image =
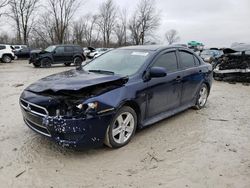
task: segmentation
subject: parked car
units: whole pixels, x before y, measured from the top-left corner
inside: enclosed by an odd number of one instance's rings
[[[5,63],[11,63],[11,61],[15,59],[15,56],[13,51],[14,49],[11,45],[1,44],[0,45],[0,60]]]
[[[63,146],[76,148],[77,147],[90,147],[99,146],[104,143],[108,146],[114,148],[118,148],[127,144],[133,137],[137,128],[142,128],[155,123],[191,107],[198,109],[205,107],[212,85],[212,66],[206,63],[198,56],[188,49],[180,46],[133,46],[116,49],[108,52],[84,65],[81,69],[72,70],[53,75],[42,79],[26,88],[21,95],[20,99],[20,103],[25,123],[36,132],[51,138]]]
[[[12,45],[14,49],[15,53],[16,52],[22,49],[27,48],[29,47],[26,45]]]
[[[96,51],[96,49],[92,47],[85,47],[84,49],[83,47],[85,57],[88,57],[89,59],[89,54],[95,51]]]
[[[88,58],[91,59],[95,58],[101,55],[109,50],[108,48],[96,48],[95,51],[94,51],[90,53],[89,52]]]
[[[246,82],[250,83],[250,45],[245,44],[241,44],[231,48],[226,48],[223,50],[224,54],[222,57],[217,60],[214,64],[215,69],[214,70],[214,79],[219,81],[240,82]]]
[[[206,49],[202,51],[200,55],[202,59],[206,62],[211,63],[215,60],[219,58],[223,55],[223,52],[221,50],[217,49]]]
[[[14,52],[15,56],[16,56],[21,59],[23,58],[27,58],[26,59],[30,58],[30,54],[32,50],[29,48],[22,48],[22,49],[15,51]]]
[[[49,46],[49,47],[42,51],[38,50],[31,51],[29,63],[31,63],[36,67],[49,67],[53,64],[65,64],[65,66],[70,66],[72,63],[78,66],[82,64],[83,61],[85,61],[85,56],[84,56],[82,47],[81,47],[77,45],[52,45],[54,46]]]

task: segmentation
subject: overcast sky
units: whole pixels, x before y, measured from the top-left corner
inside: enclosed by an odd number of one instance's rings
[[[179,33],[181,39],[180,43],[187,43],[188,41],[195,40],[201,42],[210,47],[214,46],[218,47],[229,46],[234,42],[243,42],[250,43],[250,0],[155,0],[155,4],[161,15],[161,25],[159,29],[156,33],[158,37],[159,41],[163,41],[165,32],[170,29],[176,29]],[[89,12],[96,13],[100,4],[104,0],[85,0],[85,4],[81,6],[76,15],[78,17]],[[122,8],[126,8],[130,16],[139,0],[114,0],[115,3]]]

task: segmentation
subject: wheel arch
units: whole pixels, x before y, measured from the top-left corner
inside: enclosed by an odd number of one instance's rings
[[[210,82],[205,81],[202,83],[206,84],[206,85],[208,89],[208,94],[210,94],[211,86],[209,83]]]
[[[137,125],[140,125],[141,119],[141,110],[137,102],[136,102],[132,100],[128,100],[123,102],[119,105],[118,109],[119,109],[124,106],[127,106],[133,109],[135,112],[137,116]]]
[[[86,60],[85,56],[78,54],[77,54],[73,56],[73,60],[74,59],[77,57],[81,58],[83,62],[84,61]]]
[[[12,59],[13,55],[10,53],[3,53],[2,55],[2,59],[4,56],[10,56]]]
[[[51,63],[53,63],[53,58],[49,56],[44,56],[46,57],[41,57],[39,61],[41,62],[42,60],[47,58],[47,59],[51,60]]]

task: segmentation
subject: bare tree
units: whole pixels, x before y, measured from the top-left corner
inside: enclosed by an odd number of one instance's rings
[[[119,16],[114,30],[117,38],[117,42],[118,46],[126,45],[127,39],[127,12],[125,8],[124,10],[119,13]]]
[[[110,43],[111,35],[114,29],[116,20],[116,13],[117,13],[116,9],[117,9],[113,1],[114,0],[107,0],[101,4],[99,8],[100,13],[99,14],[98,24],[100,29],[102,33],[103,39],[103,46],[108,47],[109,47]]]
[[[40,19],[38,20],[36,25],[34,27],[32,31],[33,38],[36,44],[37,43],[39,42],[42,47],[43,45],[43,47],[51,44],[55,44],[56,39],[55,32],[55,25],[52,20],[51,17],[48,17],[48,12],[43,13],[45,14],[40,15]]]
[[[9,0],[0,0],[0,18],[4,13],[3,14],[2,9],[8,5]]]
[[[173,44],[174,43],[179,41],[180,39],[179,35],[178,37],[178,32],[176,30],[172,29],[170,30],[165,33],[165,37],[169,45]]]
[[[33,26],[34,20],[34,13],[39,0],[11,0],[9,1],[10,9],[11,9],[9,15],[15,22],[17,33],[17,40],[25,44],[28,44],[28,38],[31,30]]]
[[[48,8],[50,15],[51,17],[52,15],[52,23],[54,27],[55,38],[55,42],[58,43],[64,43],[66,40],[68,34],[67,32],[69,28],[70,23],[74,14],[79,7],[81,1],[77,0],[48,0],[49,6],[48,4]]]
[[[96,42],[99,38],[99,32],[97,26],[97,24],[98,16],[96,15],[87,14],[89,15],[85,16],[84,33],[84,37],[87,44],[87,46],[92,46],[92,44]]]
[[[129,24],[129,28],[131,32],[131,35],[132,39],[136,45],[142,44],[142,46],[145,42],[146,37],[154,35],[152,33],[159,27],[160,19],[159,15],[156,10],[155,5],[155,1],[153,0],[141,0],[138,5],[131,19]]]
[[[97,23],[98,16],[96,15],[88,14],[84,16],[79,20],[74,22],[73,27],[73,42],[75,42],[82,45],[92,46],[92,44],[96,42],[99,38],[99,33]]]

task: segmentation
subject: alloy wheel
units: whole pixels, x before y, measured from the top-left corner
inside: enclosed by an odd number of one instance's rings
[[[199,106],[203,107],[206,103],[208,95],[208,90],[206,86],[203,86],[200,91],[199,95],[199,99],[198,100]]]
[[[112,132],[112,136],[114,141],[119,144],[122,144],[128,141],[133,134],[135,127],[135,120],[133,116],[130,112],[124,112],[118,116],[114,122],[114,124]]]

